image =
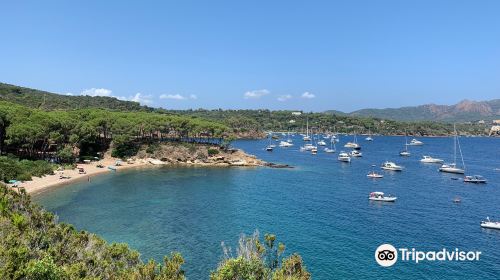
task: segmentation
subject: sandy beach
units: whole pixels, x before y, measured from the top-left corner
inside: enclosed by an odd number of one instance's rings
[[[93,177],[97,175],[109,172],[118,172],[121,170],[143,167],[153,167],[155,165],[148,162],[148,160],[136,160],[134,163],[130,164],[126,162],[122,162],[120,166],[115,165],[116,161],[120,159],[108,157],[100,161],[88,163],[89,164],[78,164],[78,169],[59,171],[55,171],[53,175],[47,175],[43,177],[33,177],[31,181],[25,181],[19,184],[19,187],[25,188],[28,193],[35,193],[43,191],[56,186],[69,184],[83,180],[92,180]],[[79,168],[83,168],[86,174],[79,174]],[[117,171],[110,170],[107,166],[113,166]],[[100,163],[104,168],[97,167]],[[61,175],[64,175],[64,179],[61,179]]]

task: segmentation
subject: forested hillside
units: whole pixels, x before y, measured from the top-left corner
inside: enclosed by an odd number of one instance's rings
[[[153,109],[145,106],[141,106],[139,103],[130,101],[123,101],[113,97],[99,96],[74,96],[62,95],[39,90],[16,86],[3,83],[0,83],[0,101],[6,101],[34,108],[46,110],[61,110],[76,109],[95,108],[108,109],[118,111],[152,111]]]

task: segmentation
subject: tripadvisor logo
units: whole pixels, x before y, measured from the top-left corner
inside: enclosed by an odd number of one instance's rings
[[[463,251],[456,248],[453,250],[444,249],[437,251],[420,251],[413,248],[410,249],[406,248],[401,248],[397,249],[390,244],[381,244],[375,251],[375,260],[380,266],[389,267],[395,264],[398,260],[406,262],[413,262],[417,264],[423,261],[477,261],[480,259],[481,251]]]

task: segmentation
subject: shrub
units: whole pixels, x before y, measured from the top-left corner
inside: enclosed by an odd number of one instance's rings
[[[209,148],[208,150],[208,154],[209,156],[213,156],[219,154],[219,150],[214,148]]]

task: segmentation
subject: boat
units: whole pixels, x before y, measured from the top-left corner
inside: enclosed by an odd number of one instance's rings
[[[116,171],[117,170],[116,166],[108,166],[108,169],[114,171]]]
[[[399,153],[401,157],[402,156],[406,156],[407,157],[411,155],[412,154],[408,151],[408,147],[409,145],[407,141],[407,135],[405,132],[405,141],[404,150]]]
[[[392,202],[396,201],[397,197],[391,195],[385,196],[383,192],[371,192],[369,196],[369,200],[375,201],[388,202]]]
[[[385,170],[398,171],[402,171],[403,167],[398,165],[393,162],[385,161],[381,167],[381,168]]]
[[[317,145],[318,143],[318,146],[326,146],[326,142],[323,140],[319,140],[321,141],[318,141]]]
[[[271,142],[272,140],[272,136],[270,135],[269,135],[269,143],[266,148],[266,151],[272,152],[274,147],[276,146],[270,143],[273,143]]]
[[[299,149],[302,151],[310,151],[314,149],[317,149],[317,147],[309,143],[306,144]]]
[[[367,174],[367,177],[376,179],[377,178],[383,178],[383,175],[381,174],[376,173],[375,171],[371,171],[371,172]]]
[[[350,156],[355,157],[362,157],[362,153],[357,150],[353,150],[350,152]]]
[[[303,141],[311,141],[311,137],[309,136],[308,123],[308,119],[307,117],[306,126],[306,134],[303,138]]]
[[[351,160],[351,158],[348,153],[347,153],[343,151],[341,151],[338,156],[338,160],[342,162],[350,162]]]
[[[353,142],[348,142],[343,146],[346,148],[351,148],[355,150],[360,150],[361,148],[361,146],[357,143],[357,139],[356,134],[354,134],[354,138]]]
[[[330,143],[330,148],[326,148],[323,150],[327,153],[334,153],[336,152],[335,143],[335,139],[333,138],[331,138]]]
[[[311,154],[316,155],[318,151],[316,147],[312,149],[311,150]]]
[[[471,176],[465,176],[463,180],[464,182],[471,183],[487,183],[487,180],[483,177],[480,175],[473,175]]]
[[[455,197],[453,200],[454,203],[461,203],[461,201],[460,197]]]
[[[371,136],[371,132],[369,129],[368,137],[365,138],[365,141],[373,141],[373,138]]]
[[[500,222],[498,221],[491,221],[488,216],[485,221],[481,221],[480,224],[480,225],[482,228],[495,229],[500,230]]]
[[[293,146],[293,144],[289,142],[285,141],[281,141],[279,144],[279,147],[281,147],[285,148]]]
[[[438,158],[434,158],[430,156],[424,155],[422,159],[421,158],[420,162],[425,163],[437,163],[441,164],[445,161],[443,160]]]
[[[459,140],[455,125],[454,126],[454,159],[453,163],[443,164],[439,169],[439,171],[449,173],[460,174],[464,174],[465,172],[465,164],[463,158],[462,152],[460,146]],[[461,168],[457,167],[456,161],[457,155],[457,146],[458,146],[460,154],[462,160],[462,164],[463,168]]]
[[[418,140],[415,138],[414,138],[406,145],[415,146],[420,146],[424,144],[423,142]]]

